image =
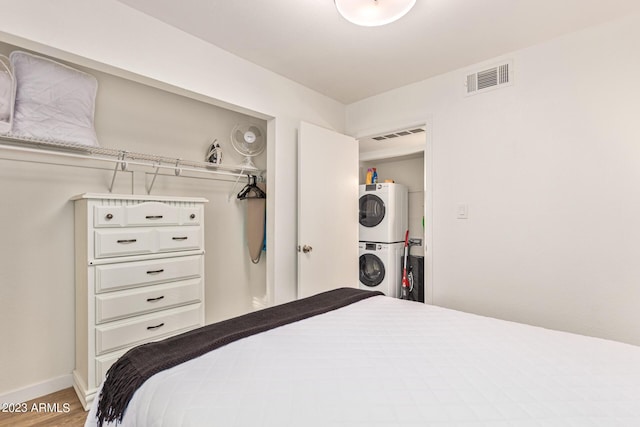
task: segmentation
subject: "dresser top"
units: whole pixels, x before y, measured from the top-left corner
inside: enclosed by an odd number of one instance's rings
[[[168,196],[146,195],[124,194],[98,193],[85,193],[75,196],[70,199],[74,201],[83,199],[94,200],[130,200],[149,201],[170,202],[168,201],[184,202],[207,203],[208,199],[197,197],[180,197]]]

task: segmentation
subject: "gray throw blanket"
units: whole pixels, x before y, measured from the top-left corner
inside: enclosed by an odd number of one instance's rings
[[[364,299],[383,294],[376,291],[369,291],[351,288],[340,288],[302,299],[254,312],[231,319],[202,327],[161,341],[149,343],[131,349],[115,362],[108,371],[99,399],[97,411],[98,425],[102,426],[104,422],[121,421],[127,407],[136,390],[149,378],[159,372],[170,368],[242,338],[340,308]]]

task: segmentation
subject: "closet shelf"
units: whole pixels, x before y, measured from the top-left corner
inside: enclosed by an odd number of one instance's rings
[[[15,151],[44,153],[67,157],[81,158],[116,163],[114,173],[109,192],[111,192],[118,170],[127,170],[128,165],[146,166],[156,170],[147,192],[150,193],[159,169],[172,169],[177,177],[184,171],[190,171],[238,177],[253,175],[261,177],[263,172],[259,169],[242,165],[214,165],[210,163],[128,151],[103,147],[95,147],[78,144],[57,141],[22,137],[11,135],[0,135],[0,147]]]

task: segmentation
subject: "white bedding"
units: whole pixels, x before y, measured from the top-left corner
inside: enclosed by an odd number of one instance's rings
[[[532,426],[640,426],[640,347],[544,329],[381,296],[376,296],[340,309],[243,339],[153,376],[136,392],[125,414],[122,426],[274,426],[429,426],[433,425]],[[96,399],[87,420],[86,426],[95,426]]]
[[[16,79],[15,107],[12,131],[13,136],[39,139],[92,146],[98,146],[94,125],[95,103],[98,85],[96,78],[93,76],[47,58],[20,51],[13,51],[10,56]]]
[[[10,132],[12,123],[15,98],[15,81],[11,64],[9,58],[1,54],[0,55],[0,134],[6,134]]]

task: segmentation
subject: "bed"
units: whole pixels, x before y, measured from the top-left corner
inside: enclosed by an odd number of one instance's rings
[[[193,359],[152,375],[133,393],[120,423],[107,422],[103,425],[142,426],[421,426],[442,425],[523,426],[640,426],[640,347],[494,319],[352,289],[339,289],[323,295],[332,297],[343,292],[368,293],[355,302],[238,339]],[[97,397],[87,419],[86,426],[97,426]]]

